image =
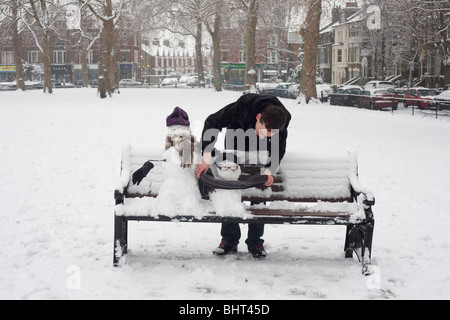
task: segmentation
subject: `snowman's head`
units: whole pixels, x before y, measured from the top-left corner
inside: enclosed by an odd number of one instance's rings
[[[216,168],[215,172],[217,177],[222,180],[233,181],[237,181],[241,174],[241,168],[238,163],[236,156],[232,153],[223,153],[218,156],[215,162],[215,166]]]

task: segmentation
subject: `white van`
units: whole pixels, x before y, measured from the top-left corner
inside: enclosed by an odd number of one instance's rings
[[[395,86],[393,82],[389,81],[369,81],[364,87],[365,90],[378,89],[382,89],[395,88]]]

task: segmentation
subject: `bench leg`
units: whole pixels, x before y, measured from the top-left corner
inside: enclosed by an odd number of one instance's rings
[[[353,224],[349,224],[351,225],[347,225],[346,232],[345,244],[344,245],[345,258],[353,258],[353,248],[351,247],[350,238],[351,233],[354,226]]]
[[[114,229],[114,243],[113,262],[113,266],[117,266],[121,257],[127,253],[128,220],[124,217],[119,216],[115,216]]]
[[[372,271],[370,267],[371,263],[372,245],[373,236],[374,228],[375,221],[372,219],[366,222],[365,229],[362,252],[362,272],[364,275],[368,275],[372,274]]]
[[[357,256],[362,265],[362,273],[365,275],[371,275],[371,270],[370,266],[371,264],[371,260],[372,242],[374,227],[374,220],[369,220],[362,224],[351,224],[347,226],[345,245],[344,249],[346,258],[352,258],[355,252]]]

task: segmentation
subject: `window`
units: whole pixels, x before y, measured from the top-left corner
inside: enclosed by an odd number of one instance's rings
[[[2,60],[3,64],[10,65],[14,65],[14,53],[12,52],[3,52],[2,55]]]
[[[342,62],[342,49],[338,49],[337,52],[337,62]]]
[[[359,36],[359,33],[357,27],[351,27],[350,30],[350,38],[354,38]]]
[[[66,63],[67,59],[66,55],[66,51],[54,51],[53,54],[53,63],[58,64],[62,64]]]
[[[277,45],[277,35],[273,34],[270,37],[270,46],[276,47]]]
[[[89,50],[87,59],[87,63],[90,64],[94,63],[94,52],[91,50]]]
[[[228,60],[228,53],[223,51],[222,50],[222,55],[221,53],[222,58],[222,62],[227,62]]]
[[[359,47],[351,47],[349,53],[350,51],[349,62],[359,62],[360,54]]]
[[[269,51],[268,54],[268,63],[271,64],[276,64],[278,63],[278,59],[276,51]]]
[[[240,50],[239,55],[239,62],[246,62],[246,54],[245,50]]]
[[[320,54],[320,64],[325,64],[326,62],[325,57],[325,53],[322,49],[321,51]]]
[[[29,51],[28,54],[28,63],[33,64],[40,63],[39,56],[40,58],[39,51]]]

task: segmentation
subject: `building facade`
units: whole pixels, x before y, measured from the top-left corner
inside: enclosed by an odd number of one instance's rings
[[[86,44],[80,40],[77,30],[71,30],[66,27],[63,31],[59,31],[58,35],[55,34],[50,37],[51,67],[52,81],[56,84],[72,83],[77,84],[81,84],[83,55],[84,46],[90,46],[86,57],[90,83],[95,84],[98,80],[98,67],[101,57],[101,52],[100,41],[98,37],[93,43]],[[141,65],[141,34],[130,31],[116,31],[116,44],[117,80],[126,79],[140,80],[142,70]],[[22,54],[21,58],[24,69],[25,81],[43,81],[43,55],[37,46],[34,40],[31,36],[24,35],[22,39]],[[8,35],[4,35],[1,39],[0,44],[0,82],[10,82],[15,81],[15,72],[16,68],[12,43],[12,37]],[[100,30],[90,30],[91,37],[93,40]]]
[[[144,42],[141,46],[142,53],[141,57],[142,61],[141,66],[142,70],[141,71],[142,76],[167,76],[174,75],[179,76],[183,74],[193,74],[197,71],[196,64],[196,59],[195,50],[185,48],[184,42],[179,42],[175,45],[171,45],[169,40],[152,39]]]
[[[354,84],[363,84],[369,80],[388,80],[396,82],[400,85],[425,86],[429,88],[442,88],[444,84],[445,72],[444,62],[447,56],[450,60],[450,14],[445,15],[443,25],[447,25],[447,30],[442,38],[435,35],[439,32],[432,24],[426,22],[418,28],[426,32],[426,36],[416,40],[415,44],[409,44],[407,38],[413,38],[409,33],[401,33],[397,38],[393,36],[386,40],[382,36],[392,32],[393,25],[378,32],[372,32],[368,31],[366,8],[357,8],[356,3],[350,2],[343,8],[334,8],[332,14],[332,22],[320,30],[319,41],[319,51],[317,59],[320,74],[324,82],[335,85]],[[416,60],[412,59],[416,54]],[[418,50],[417,54],[412,51]]]

